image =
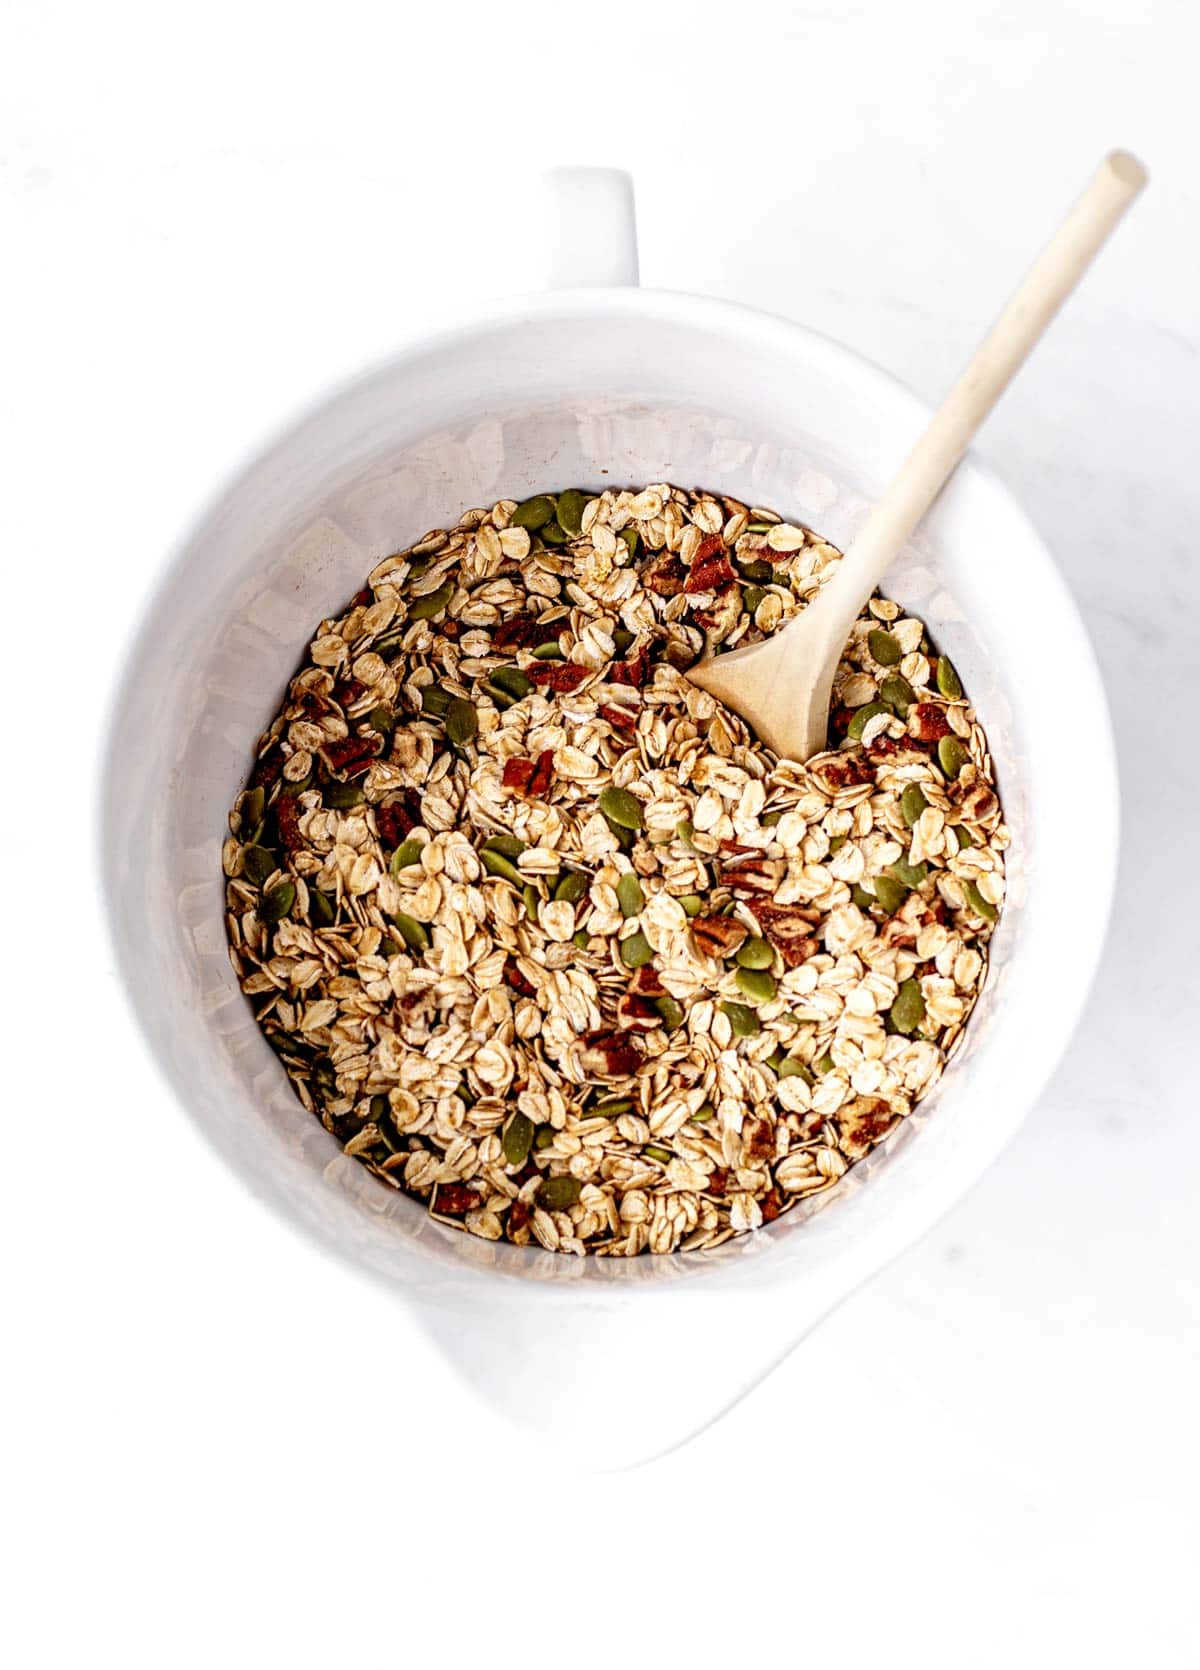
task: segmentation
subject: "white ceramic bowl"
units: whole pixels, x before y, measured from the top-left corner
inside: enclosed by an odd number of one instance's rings
[[[1107,710],[1090,648],[1053,561],[1005,487],[968,460],[888,579],[888,591],[921,615],[958,668],[990,736],[1012,839],[1008,904],[995,938],[991,973],[963,1050],[932,1097],[834,1193],[711,1255],[583,1261],[478,1241],[430,1221],[422,1207],[371,1178],[298,1104],[237,987],[225,951],[220,854],[227,810],[314,622],[341,606],[381,556],[473,506],[546,488],[666,482],[703,486],[801,518],[843,546],[926,419],[922,405],[877,368],[802,327],[727,304],[637,289],[631,201],[624,176],[572,170],[552,182],[576,226],[585,209],[593,229],[586,252],[552,250],[551,271],[571,287],[502,306],[421,341],[316,405],[228,486],[173,559],[148,607],[119,690],[105,771],[102,862],[120,965],[147,1040],[181,1101],[259,1196],[345,1258],[389,1283],[493,1404],[598,1464],[636,1459],[683,1439],[745,1392],[839,1299],[927,1228],[985,1169],[1036,1099],[1075,1026],[1099,954],[1115,867],[1118,800]],[[1069,690],[1073,721],[1065,734],[1050,705]],[[1077,839],[1084,804],[1090,839]]]

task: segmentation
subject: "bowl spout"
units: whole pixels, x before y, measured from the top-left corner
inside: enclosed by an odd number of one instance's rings
[[[612,1302],[579,1282],[558,1302],[547,1305],[543,1294],[528,1295],[514,1282],[455,1308],[412,1301],[417,1318],[486,1405],[536,1442],[590,1470],[613,1470],[645,1462],[685,1442],[746,1395],[776,1366],[841,1296],[831,1287],[723,1288],[701,1281],[650,1286]]]

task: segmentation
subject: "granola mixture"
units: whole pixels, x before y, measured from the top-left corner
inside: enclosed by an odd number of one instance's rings
[[[591,496],[574,490],[474,511],[381,562],[341,616],[321,622],[234,809],[224,853],[232,966],[302,1102],[378,1178],[419,1198],[434,1216],[484,1238],[572,1253],[624,1256],[714,1247],[831,1187],[930,1090],[959,1041],[985,975],[987,944],[1003,899],[1005,833],[985,739],[953,668],[894,602],[875,597],[856,625],[837,676],[828,750],[805,765],[779,759],[682,672],[707,649],[753,641],[783,625],[813,594],[840,554],[811,531],[731,500],[663,485]]]

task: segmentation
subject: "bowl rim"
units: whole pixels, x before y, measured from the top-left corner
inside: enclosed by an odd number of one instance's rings
[[[563,289],[512,297],[445,315],[400,340],[392,351],[289,406],[181,518],[181,532],[160,561],[111,665],[99,748],[92,855],[104,919],[129,1013],[161,1082],[233,1173],[290,1228],[323,1245],[351,1268],[397,1292],[400,1285],[358,1253],[319,1231],[278,1193],[266,1197],[218,1143],[157,1046],[140,1003],[119,930],[111,835],[113,766],[121,748],[120,720],[129,692],[129,672],[200,535],[243,484],[342,401],[396,378],[425,358],[486,341],[490,335],[536,321],[656,318],[705,330],[741,347],[769,346],[822,363],[841,380],[856,383],[877,407],[882,401],[915,436],[931,413],[927,404],[895,375],[836,338],[772,312],[720,298],[633,286]],[[1026,1094],[988,1124],[989,1140],[971,1148],[968,1165],[942,1168],[938,1187],[925,1187],[883,1221],[861,1223],[853,1246],[833,1251],[830,1261],[842,1270],[841,1295],[850,1290],[934,1226],[998,1156],[1037,1102],[1071,1043],[1101,960],[1115,893],[1119,844],[1119,778],[1111,717],[1095,653],[1073,597],[1047,545],[1002,477],[972,449],[955,474],[1000,497],[1020,526],[1063,621],[1070,624],[1076,676],[1084,679],[1098,771],[1088,829],[1097,887],[1087,942],[1072,961],[1071,997]],[[671,1254],[670,1268],[634,1275],[624,1268],[647,1260],[562,1260],[563,1274],[530,1280],[517,1268],[482,1266],[461,1255],[456,1274],[466,1284],[500,1282],[530,1304],[578,1303],[579,1266],[604,1266],[604,1282],[588,1282],[588,1298],[613,1303],[690,1288],[729,1284],[795,1281],[795,1269],[758,1256],[725,1263],[699,1254]],[[769,1225],[752,1236],[769,1252]]]

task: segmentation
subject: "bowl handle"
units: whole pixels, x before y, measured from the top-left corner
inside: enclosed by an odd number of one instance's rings
[[[545,278],[548,288],[637,286],[639,280],[635,214],[632,177],[623,171],[605,168],[575,167],[550,169],[543,175],[545,240],[544,247]]]

